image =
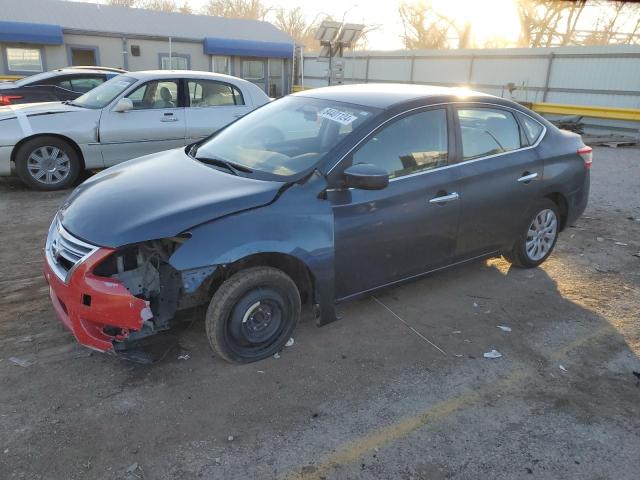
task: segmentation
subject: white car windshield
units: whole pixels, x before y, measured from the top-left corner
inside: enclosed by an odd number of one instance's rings
[[[240,170],[249,171],[255,170],[278,176],[291,176],[304,171],[314,166],[334,147],[359,126],[377,114],[379,110],[351,104],[305,97],[289,96],[266,105],[247,115],[229,126],[201,145],[195,155],[197,159],[226,162]]]
[[[104,108],[138,79],[122,75],[118,75],[84,94],[71,102],[74,105],[88,108],[97,109]]]

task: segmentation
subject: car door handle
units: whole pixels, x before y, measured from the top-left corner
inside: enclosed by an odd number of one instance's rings
[[[161,119],[162,122],[175,122],[179,120],[177,117],[175,117],[173,113],[164,113],[163,117]]]
[[[537,178],[538,177],[538,173],[536,172],[537,173],[526,174],[519,178],[518,179],[517,181],[523,183],[527,183]]]
[[[459,194],[455,192],[452,193],[436,197],[433,198],[429,200],[429,203],[435,204],[439,204],[446,203],[460,199],[459,198]]]

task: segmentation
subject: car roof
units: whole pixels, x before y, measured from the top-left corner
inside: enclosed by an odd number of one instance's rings
[[[485,97],[494,98],[493,96],[463,88],[408,84],[384,83],[386,84],[367,83],[369,84],[358,84],[323,87],[295,93],[295,96],[309,97],[355,104],[377,108],[387,109],[397,104],[405,103],[413,100],[433,98],[454,100],[453,99]]]
[[[126,73],[126,71],[107,68],[81,67],[82,68],[74,67],[64,67],[49,71],[43,73],[49,73],[51,77],[63,75],[77,75],[96,74],[115,73],[117,74]]]
[[[127,76],[142,80],[161,78],[174,78],[178,77],[183,78],[207,78],[216,79],[222,81],[233,82],[231,81],[240,82],[245,82],[245,80],[236,77],[223,74],[203,71],[185,70],[149,70],[147,71],[138,71],[125,73]]]

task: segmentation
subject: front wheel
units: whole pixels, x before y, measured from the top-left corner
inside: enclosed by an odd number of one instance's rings
[[[517,267],[528,268],[536,267],[545,261],[549,256],[553,250],[557,241],[560,225],[560,218],[558,209],[555,203],[547,198],[538,203],[525,231],[519,236],[514,245],[512,250],[504,255],[507,260]]]
[[[270,267],[252,267],[234,274],[221,285],[213,296],[206,314],[206,331],[211,347],[220,357],[232,363],[248,363],[267,358],[282,349],[290,337],[300,317],[301,303],[298,288],[291,278],[280,270]]]

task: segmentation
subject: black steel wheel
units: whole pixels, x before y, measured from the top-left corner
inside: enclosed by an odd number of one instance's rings
[[[212,349],[225,360],[234,363],[247,363],[267,358],[280,350],[289,339],[300,317],[301,302],[299,292],[293,280],[282,271],[271,267],[253,267],[234,274],[219,287],[211,300],[206,317],[206,331]]]

